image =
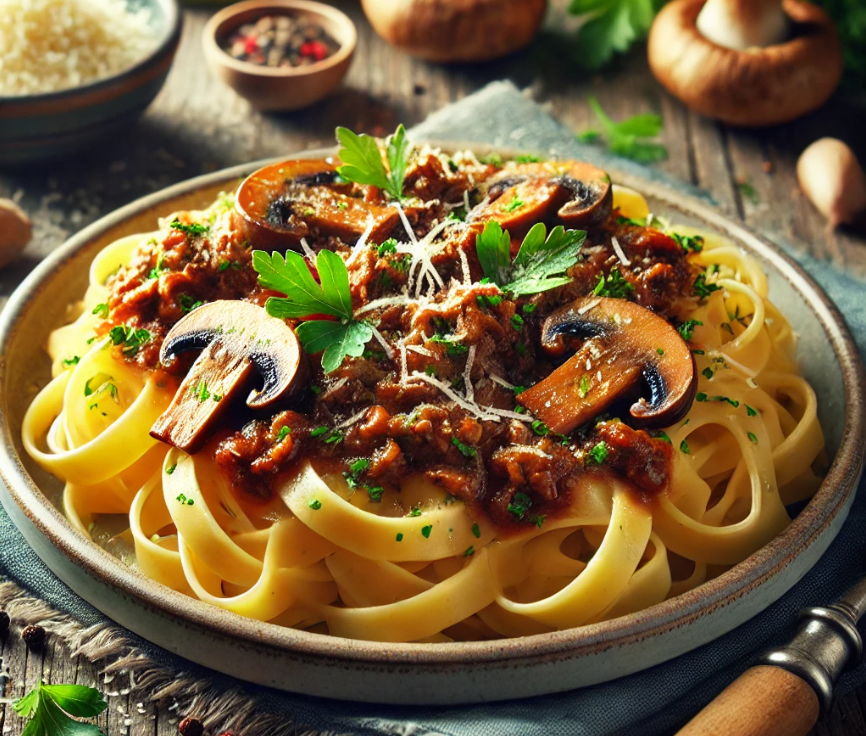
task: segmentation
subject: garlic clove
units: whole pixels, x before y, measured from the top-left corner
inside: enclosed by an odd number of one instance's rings
[[[0,198],[0,269],[16,259],[32,238],[32,226],[30,220],[17,204],[10,200]]]
[[[866,212],[866,174],[852,150],[842,141],[830,137],[820,139],[807,147],[797,162],[797,174],[801,189],[818,210],[827,218],[830,227],[834,228],[841,224],[851,224]]]

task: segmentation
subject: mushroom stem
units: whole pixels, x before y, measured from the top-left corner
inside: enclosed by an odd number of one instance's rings
[[[766,47],[782,43],[788,39],[790,30],[790,21],[782,6],[782,0],[708,0],[699,13],[696,24],[698,31],[706,38],[719,46],[740,51],[756,47]]]

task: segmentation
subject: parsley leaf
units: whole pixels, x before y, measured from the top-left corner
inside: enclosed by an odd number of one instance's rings
[[[624,278],[618,268],[614,267],[605,279],[604,274],[599,274],[599,279],[593,291],[593,295],[606,297],[623,299],[627,298],[629,292],[634,291],[634,286]]]
[[[175,219],[170,224],[170,228],[181,232],[190,237],[195,237],[203,235],[209,232],[210,228],[209,226],[198,223],[188,224],[190,225],[184,224],[177,219]]]
[[[25,736],[102,736],[102,731],[95,725],[78,721],[73,718],[93,718],[106,709],[107,704],[101,693],[94,689],[80,685],[46,685],[40,681],[36,688],[22,698],[13,703],[13,708],[21,717],[30,719],[24,731]]]
[[[663,123],[661,116],[653,114],[642,114],[634,116],[618,123],[613,121],[603,110],[595,97],[589,96],[588,102],[602,127],[601,132],[589,131],[595,135],[589,140],[585,132],[578,137],[583,141],[592,140],[598,137],[603,137],[610,151],[615,154],[643,163],[651,163],[667,158],[668,152],[662,144],[646,140],[658,136],[661,132]]]
[[[510,256],[511,240],[508,231],[503,231],[498,222],[490,221],[476,240],[476,249],[485,277],[499,285],[513,296],[536,294],[570,283],[572,279],[563,274],[579,260],[578,253],[585,239],[585,231],[565,230],[560,226],[554,227],[548,236],[546,226],[539,222],[531,228],[524,239],[512,264]]]
[[[386,192],[392,199],[399,200],[403,199],[403,188],[411,147],[406,139],[404,126],[400,124],[394,134],[388,138],[386,154],[391,173],[387,171],[376,139],[365,134],[358,135],[344,127],[337,127],[336,135],[341,147],[337,155],[344,164],[338,168],[338,173],[345,179],[361,184],[372,185]]]
[[[693,338],[695,326],[703,326],[703,322],[698,320],[691,319],[686,321],[677,329],[684,341],[689,341]]]
[[[590,69],[596,69],[608,62],[615,53],[625,53],[635,41],[644,37],[649,29],[656,11],[654,0],[572,0],[569,9],[570,14],[590,16],[590,20],[581,27],[577,35],[576,52],[577,61],[583,66]]]
[[[284,319],[290,318],[301,319],[324,314],[337,320],[311,319],[300,324],[295,331],[308,353],[324,352],[322,359],[323,370],[328,373],[336,370],[347,356],[357,357],[362,355],[366,344],[373,336],[372,328],[366,322],[354,320],[347,269],[342,259],[332,251],[322,250],[317,257],[316,266],[321,284],[316,282],[305,260],[300,254],[290,251],[283,255],[277,252],[253,251],[253,267],[259,275],[259,283],[264,287],[286,294],[284,298],[270,297],[265,306],[269,315]]]

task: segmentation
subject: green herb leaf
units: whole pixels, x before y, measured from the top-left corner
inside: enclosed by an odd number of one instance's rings
[[[71,716],[82,718],[91,718],[97,716],[106,709],[107,704],[101,693],[94,689],[80,685],[46,685],[40,682],[35,689],[13,704],[14,709],[20,716],[31,719],[22,733],[27,736],[103,736],[102,731],[95,725],[75,720]]]
[[[693,338],[694,332],[694,328],[698,326],[703,326],[703,322],[696,320],[688,320],[678,328],[679,333],[684,341],[689,341]]]
[[[506,281],[506,275],[511,264],[510,250],[511,240],[508,232],[502,230],[501,225],[495,221],[489,221],[485,226],[483,231],[476,238],[476,251],[485,277],[494,283],[501,285]]]
[[[187,225],[176,219],[170,223],[170,228],[184,233],[189,237],[195,237],[203,235],[209,232],[210,228],[209,226],[203,224],[195,223]]]
[[[390,169],[390,174],[386,169],[377,141],[372,137],[365,134],[358,135],[342,126],[337,128],[336,135],[341,146],[338,155],[343,164],[338,169],[340,176],[347,180],[362,184],[375,186],[389,194],[392,199],[399,200],[403,198],[402,191],[411,148],[405,136],[405,128],[400,125],[394,135],[389,137],[386,152]]]
[[[521,520],[532,506],[532,500],[527,494],[521,492],[515,493],[507,507],[506,511],[518,519]]]
[[[109,308],[107,303],[100,303],[95,306],[92,311],[92,314],[96,315],[104,319],[107,319],[109,314]]]
[[[432,525],[425,525],[427,526],[422,527],[421,531],[422,535],[426,538],[429,538],[432,531],[433,527]]]
[[[321,501],[317,499],[311,499],[308,503],[309,508],[316,511],[321,509],[322,505]]]
[[[609,449],[605,441],[601,441],[594,446],[590,451],[587,460],[590,464],[595,464],[602,465],[609,455]]]
[[[697,277],[694,283],[693,294],[703,299],[708,297],[713,292],[720,290],[722,288],[714,283],[707,283],[705,274],[701,273]]]
[[[703,250],[704,244],[704,238],[700,236],[695,236],[681,235],[677,233],[670,233],[670,237],[676,241],[683,249],[687,253],[699,253]]]
[[[748,432],[748,435],[747,435],[749,439],[752,443],[757,445],[758,443],[758,439],[756,435],[752,432]]]
[[[515,296],[536,294],[568,284],[573,280],[565,274],[567,270],[578,262],[580,250],[587,234],[583,231],[565,230],[560,226],[553,228],[548,236],[544,223],[537,223],[527,234],[515,258],[510,282],[503,286],[504,290]]]
[[[753,417],[758,415],[758,412],[754,409],[748,405],[746,404],[745,406],[747,413],[748,416]]]
[[[454,435],[452,438],[452,444],[457,447],[460,452],[466,457],[473,458],[477,456],[477,451],[470,446],[462,442]]]
[[[319,319],[304,322],[296,328],[296,333],[308,353],[322,353],[322,367],[325,372],[335,371],[347,356],[358,357],[362,355],[366,344],[373,336],[372,327],[365,322],[355,320],[353,316],[347,269],[342,259],[332,251],[322,250],[317,257],[316,266],[321,284],[316,282],[304,258],[297,253],[287,252],[284,256],[276,252],[269,254],[263,251],[253,251],[253,267],[259,275],[259,282],[262,286],[287,294],[285,298],[271,297],[265,305],[269,315],[284,319],[297,319],[319,315],[335,317],[338,321]]]
[[[589,96],[588,103],[603,128],[601,135],[612,153],[644,163],[650,163],[667,158],[667,150],[662,144],[646,140],[657,136],[661,133],[663,122],[661,116],[653,114],[642,114],[634,116],[618,123],[613,121],[604,111],[595,97]],[[596,131],[589,131],[594,134],[591,140],[599,137]],[[640,3],[646,0],[626,0],[630,2]],[[584,142],[588,142],[586,136],[578,136]],[[587,26],[595,22],[591,21]]]

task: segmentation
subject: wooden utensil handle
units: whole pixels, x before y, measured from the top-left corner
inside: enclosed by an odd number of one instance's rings
[[[680,731],[676,736],[804,736],[814,727],[819,714],[819,700],[811,686],[801,678],[779,667],[761,665],[749,669],[719,695]]]

